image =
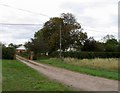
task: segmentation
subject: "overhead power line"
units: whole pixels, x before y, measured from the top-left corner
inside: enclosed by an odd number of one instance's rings
[[[29,24],[23,23],[25,24],[15,23],[0,23],[1,27],[2,25],[6,26],[4,25],[8,26],[10,25],[17,26],[40,26],[44,24]],[[102,31],[89,29],[84,28],[83,31],[87,32],[85,31],[89,32],[88,31],[100,33],[109,33],[106,31]],[[112,32],[110,33],[114,33],[116,32]]]
[[[13,7],[9,5],[4,4],[0,4],[0,5],[11,8],[15,9],[26,12],[39,15],[44,16],[48,18],[49,18],[51,17],[47,15],[42,13],[38,13],[28,10],[27,10],[20,8]]]
[[[100,30],[102,31],[98,30],[93,30],[95,29],[91,30],[93,29],[88,29],[84,28],[85,32],[87,30],[93,32],[99,32],[104,33],[108,33],[110,32],[104,31]],[[112,32],[110,33],[115,33],[116,32]]]
[[[24,24],[12,23],[0,23],[0,25],[27,25],[25,26],[30,25],[38,25],[39,26],[44,24]]]
[[[8,7],[22,11],[30,13],[35,14],[49,18],[51,17],[47,15],[42,13],[37,13],[32,11],[19,8],[14,7],[9,5],[4,4],[0,4],[1,5],[7,7]],[[27,25],[25,26],[30,25],[39,25],[37,26],[42,25],[44,24],[19,24],[5,23],[0,23],[0,25]],[[94,27],[92,31],[92,29],[88,29],[84,28],[85,32],[86,30],[90,31],[95,32],[107,33],[109,32],[105,31],[94,30]],[[113,33],[114,33],[114,32],[113,31]]]

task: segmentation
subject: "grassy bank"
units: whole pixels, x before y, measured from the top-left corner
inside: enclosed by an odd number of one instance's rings
[[[5,91],[66,91],[70,90],[70,88],[66,86],[61,84],[54,81],[49,80],[48,78],[37,72],[24,64],[19,62],[20,61],[12,60],[3,60],[3,70],[2,68],[3,74],[3,81],[2,90]]]
[[[117,76],[120,75],[120,73],[118,71],[118,59],[111,59],[113,58],[109,59],[86,59],[80,60],[72,58],[65,58],[62,60],[61,60],[57,58],[52,58],[48,59],[40,59],[36,61],[47,64],[54,66],[63,68],[74,71],[82,73],[89,74],[95,76],[97,76],[111,79],[116,80],[120,80],[120,77]]]

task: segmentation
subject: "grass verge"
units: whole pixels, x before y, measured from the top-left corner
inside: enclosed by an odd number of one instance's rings
[[[3,81],[2,90],[5,91],[67,91],[71,90],[70,88],[60,83],[58,83],[54,81],[49,80],[49,79],[36,71],[32,69],[24,64],[19,62],[20,61],[14,60],[3,60],[2,63],[3,66],[2,71],[3,75],[2,79],[3,77]]]
[[[41,59],[37,60],[37,62],[41,62],[42,63],[47,64],[58,67],[68,69],[69,70],[78,72],[88,74],[90,75],[102,77],[115,80],[120,80],[120,77],[119,78],[118,75],[120,76],[120,74],[118,71],[114,71],[107,69],[100,68],[96,66],[97,67],[93,66],[95,67],[91,67],[87,65],[87,66],[82,64],[83,65],[74,64],[70,62],[66,62],[65,60],[61,60],[56,58],[52,58],[48,59]],[[80,64],[82,63],[78,63]],[[85,62],[84,64],[86,64]],[[89,61],[90,63],[90,60]],[[103,65],[104,67],[104,64]]]
[[[0,93],[2,92],[2,59],[0,59]]]

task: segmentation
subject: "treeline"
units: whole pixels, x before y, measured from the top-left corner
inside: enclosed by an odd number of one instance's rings
[[[31,38],[31,40],[25,43],[25,46],[27,50],[27,53],[31,53],[31,51],[34,52],[34,58],[37,59],[37,57],[42,55],[55,56],[59,56],[60,51],[62,52],[62,56],[65,57],[85,58],[103,57],[119,57],[120,47],[120,42],[112,35],[107,35],[103,38],[101,42],[100,41],[96,41],[93,37],[88,37],[87,33],[82,31],[84,30],[83,29],[80,23],[78,23],[74,15],[70,13],[62,13],[60,17],[55,17],[51,18],[46,22],[44,23],[43,27],[34,34],[34,38]],[[15,53],[15,48],[16,48],[22,45],[15,45],[11,43],[8,47],[3,46],[3,58],[9,58],[7,57],[13,58],[14,51]],[[12,50],[12,52],[7,52],[10,50]],[[11,49],[12,47],[13,49],[13,50]],[[7,53],[9,54],[6,54]],[[13,57],[10,57],[11,56]]]
[[[114,57],[114,54],[116,55],[120,53],[115,53],[116,52],[120,52],[120,42],[117,41],[113,35],[108,35],[104,37],[102,42],[97,41],[92,37],[88,37],[87,33],[85,32],[83,32],[83,28],[82,28],[80,23],[78,23],[74,15],[70,13],[64,14],[66,13],[62,13],[60,17],[55,17],[51,18],[46,22],[44,24],[42,28],[34,34],[34,38],[31,38],[31,41],[29,41],[25,43],[25,47],[26,47],[28,51],[33,51],[35,56],[39,55],[37,54],[45,55],[47,54],[52,56],[54,53],[58,53],[54,55],[58,56],[59,55],[60,47],[61,47],[62,54],[64,57],[68,57],[69,55],[73,57],[81,58],[85,55],[86,56],[91,55],[94,59],[94,57],[98,57],[99,54],[99,57],[105,56],[106,57]],[[89,52],[94,52],[94,54],[89,54]],[[101,53],[96,53],[99,52]],[[106,53],[109,52],[111,53]],[[84,57],[87,58],[89,57]]]

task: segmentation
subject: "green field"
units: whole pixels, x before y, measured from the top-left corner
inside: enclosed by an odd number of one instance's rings
[[[43,63],[58,67],[63,68],[74,71],[87,74],[91,75],[96,76],[107,78],[109,79],[120,80],[120,77],[117,76],[120,75],[120,73],[118,71],[118,59],[111,58],[109,59],[83,59],[83,60],[71,58],[65,58],[61,60],[62,59],[54,58],[49,58],[45,59],[43,58],[36,61],[42,63]]]
[[[2,63],[3,64],[2,67],[3,65],[2,71],[3,75],[2,79],[3,77],[3,81],[2,84],[3,82],[2,89],[4,91],[67,91],[72,90],[69,87],[64,85],[60,83],[58,83],[54,81],[49,80],[48,78],[37,72],[24,64],[19,62],[20,61],[14,60],[3,60]]]

